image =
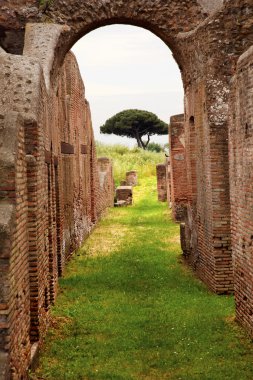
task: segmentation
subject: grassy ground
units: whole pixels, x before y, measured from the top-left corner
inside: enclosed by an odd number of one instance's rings
[[[100,224],[68,267],[65,276],[60,282],[60,293],[52,313],[52,326],[47,337],[39,369],[32,377],[33,379],[76,380],[80,379],[115,380],[169,379],[198,380],[253,380],[253,345],[234,321],[234,305],[233,298],[213,295],[191,273],[180,261],[180,254],[178,226],[171,221],[166,205],[156,202],[155,179],[151,177],[142,181],[142,186],[135,188],[134,195],[135,203],[134,207],[112,209]]]

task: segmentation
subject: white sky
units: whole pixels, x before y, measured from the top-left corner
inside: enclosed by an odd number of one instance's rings
[[[76,43],[72,50],[76,55],[86,90],[86,98],[90,102],[95,139],[107,143],[120,143],[132,146],[136,144],[135,140],[117,136],[100,134],[99,128],[110,117],[123,110],[132,108],[146,110],[154,113],[164,121],[168,122],[171,115],[183,113],[183,90],[180,72],[169,48],[156,36],[147,30],[137,27],[122,25],[113,25],[100,28],[88,34]],[[152,141],[162,143],[167,143],[167,136],[153,136]]]

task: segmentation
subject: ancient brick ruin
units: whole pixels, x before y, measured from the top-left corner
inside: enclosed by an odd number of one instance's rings
[[[166,202],[167,200],[167,193],[168,189],[167,189],[169,181],[167,175],[166,168],[166,164],[159,164],[156,166],[157,182],[157,187],[158,201],[162,202]]]
[[[97,160],[90,115],[89,105],[86,99],[83,85],[75,58],[72,53],[67,54],[52,87],[47,87],[39,59],[28,57],[33,43],[37,43],[35,38],[28,41],[23,56],[11,56],[0,50],[0,85],[2,90],[6,89],[5,96],[1,100],[0,124],[1,177],[0,190],[0,266],[1,302],[0,307],[1,349],[0,358],[2,377],[18,379],[26,372],[30,361],[31,349],[36,347],[45,333],[50,305],[54,302],[57,292],[57,282],[64,270],[65,263],[90,232],[106,207],[114,205],[114,187],[111,161],[104,157]]]
[[[128,171],[126,174],[126,185],[129,186],[137,186],[138,184],[138,175],[137,171],[133,170],[132,171]]]
[[[2,0],[0,18],[0,90],[1,181],[0,198],[0,268],[1,272],[0,311],[0,365],[2,378],[25,379],[30,360],[31,343],[38,342],[46,327],[47,311],[56,294],[57,278],[61,273],[67,258],[93,226],[105,206],[111,204],[111,170],[108,162],[98,162],[103,174],[99,174],[90,124],[89,106],[85,101],[75,61],[69,50],[77,40],[98,27],[115,23],[129,24],[143,27],[153,32],[170,47],[181,71],[185,94],[184,118],[171,120],[171,197],[173,209],[177,215],[177,193],[181,198],[179,218],[182,222],[181,233],[185,255],[202,280],[216,293],[235,292],[237,318],[253,336],[253,190],[252,185],[253,167],[253,96],[253,0],[169,0],[113,0],[101,1],[55,0],[40,7],[37,0]],[[180,180],[184,181],[182,187],[173,170],[181,171]]]
[[[117,202],[115,205],[119,207],[124,206],[132,205],[133,201],[133,190],[132,186],[130,186],[124,185],[126,186],[121,186],[117,187],[116,192],[116,198]]]
[[[172,210],[173,216],[176,221],[183,221],[185,217],[187,208],[188,196],[188,187],[187,180],[186,161],[185,142],[184,119],[184,115],[177,115],[170,118],[169,138],[170,150],[171,154],[170,158],[171,178],[171,194],[170,194],[172,206]]]

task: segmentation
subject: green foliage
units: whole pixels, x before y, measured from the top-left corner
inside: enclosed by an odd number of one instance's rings
[[[39,6],[42,7],[47,8],[53,4],[54,0],[39,0]]]
[[[113,160],[113,168],[115,181],[117,185],[121,182],[120,181],[125,179],[126,172],[132,170],[138,170],[138,178],[143,178],[156,174],[156,164],[160,163],[164,161],[164,154],[148,151],[138,148],[131,149],[125,146],[121,145],[112,145],[112,146],[99,143],[96,144],[97,152],[97,156],[105,156]]]
[[[164,151],[163,150],[162,146],[160,144],[151,142],[151,144],[150,142],[147,148],[147,150],[159,153],[160,152]]]
[[[210,293],[201,282],[194,278],[191,271],[180,263],[179,227],[171,221],[166,205],[157,202],[155,178],[150,177],[142,181],[142,185],[134,189],[134,207],[112,209],[91,235],[80,251],[70,263],[60,283],[59,295],[53,311],[53,322],[45,343],[39,368],[32,379],[56,380],[74,380],[78,379],[101,380],[157,380],[246,380],[253,379],[253,350],[251,342],[233,320],[234,310],[233,297],[223,297]]]
[[[135,138],[139,147],[145,149],[148,145],[150,140],[150,136],[155,135],[164,135],[168,134],[168,125],[162,121],[154,114],[150,112],[141,110],[129,109],[118,113],[106,121],[104,125],[100,127],[101,133],[108,134],[113,134],[121,136],[125,136],[131,138]],[[142,140],[143,136],[147,136],[147,141],[145,142]]]

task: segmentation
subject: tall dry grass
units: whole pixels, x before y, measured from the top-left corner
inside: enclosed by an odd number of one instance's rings
[[[133,170],[137,170],[138,174],[138,178],[140,179],[156,175],[156,164],[164,162],[165,156],[163,152],[158,153],[144,150],[139,148],[129,148],[123,145],[108,145],[96,142],[97,154],[98,157],[103,156],[110,158],[113,162],[113,168],[115,181],[117,185],[121,182],[120,181],[125,179],[125,175],[127,171]]]

